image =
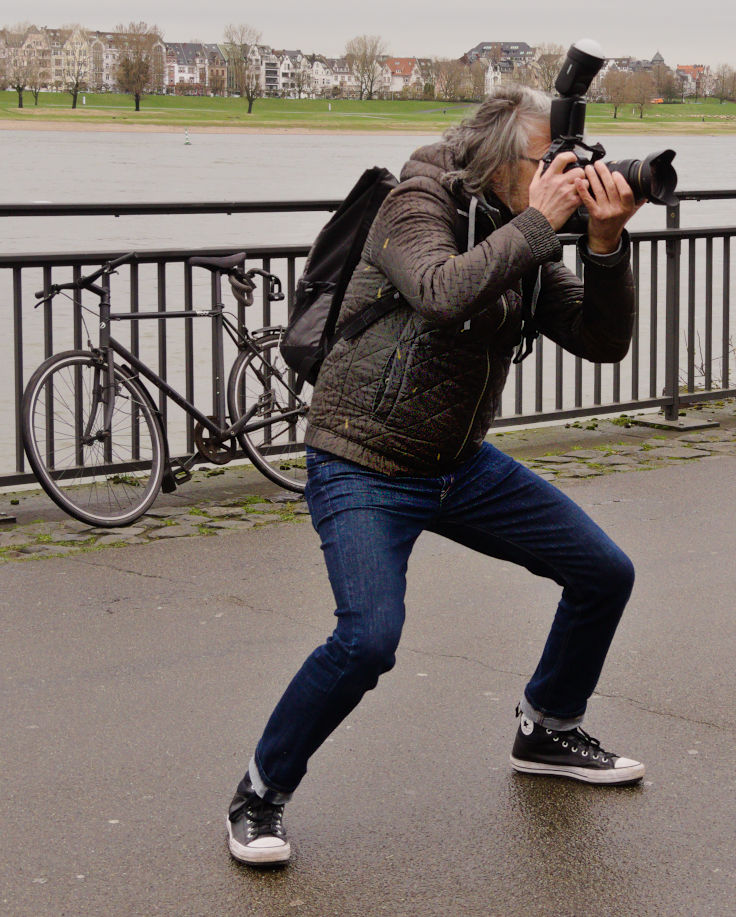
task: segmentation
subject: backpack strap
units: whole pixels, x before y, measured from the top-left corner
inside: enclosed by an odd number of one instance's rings
[[[376,300],[346,322],[333,339],[333,343],[343,339],[352,339],[360,334],[377,320],[395,309],[401,304],[401,294],[397,291],[393,295]]]
[[[536,307],[541,288],[541,275],[542,271],[541,266],[535,270],[530,271],[523,275],[521,283],[522,289],[522,319],[521,338],[512,362],[518,365],[531,354],[535,341],[540,333],[535,321]]]

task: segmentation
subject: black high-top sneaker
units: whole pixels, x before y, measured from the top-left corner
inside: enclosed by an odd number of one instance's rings
[[[244,793],[236,792],[230,805],[226,822],[228,837],[228,844],[231,855],[237,860],[250,865],[267,865],[285,863],[289,860],[291,849],[282,822],[284,806],[266,802],[257,795],[253,789]]]
[[[578,727],[569,731],[556,731],[534,723],[522,713],[510,760],[514,769],[522,773],[568,777],[585,782],[599,784],[625,784],[638,782],[645,773],[645,766],[637,761],[616,755],[603,749],[599,741]]]

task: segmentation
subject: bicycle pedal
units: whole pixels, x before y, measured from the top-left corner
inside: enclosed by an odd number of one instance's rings
[[[164,474],[162,482],[162,491],[165,493],[170,493],[176,490],[176,487],[192,479],[192,475],[188,469],[180,463],[170,463]]]

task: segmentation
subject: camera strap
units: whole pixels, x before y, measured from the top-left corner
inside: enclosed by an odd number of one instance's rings
[[[475,245],[475,227],[478,204],[478,198],[472,195],[469,207],[468,216],[468,227],[467,250],[468,251],[472,250]]]
[[[479,200],[474,194],[470,200],[467,215],[468,220],[467,241],[467,251],[471,251],[475,247],[476,229],[476,222]],[[462,331],[466,331],[470,329],[471,319],[469,319],[464,323]],[[465,217],[466,213],[458,208],[458,214]]]

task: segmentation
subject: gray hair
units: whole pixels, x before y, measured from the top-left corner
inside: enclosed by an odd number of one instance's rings
[[[503,167],[526,155],[531,129],[543,122],[548,124],[551,98],[540,91],[516,84],[506,84],[496,88],[480,106],[473,116],[447,130],[444,139],[452,149],[459,168],[449,174],[450,179],[461,180],[469,193],[478,194],[493,187],[495,174]]]

